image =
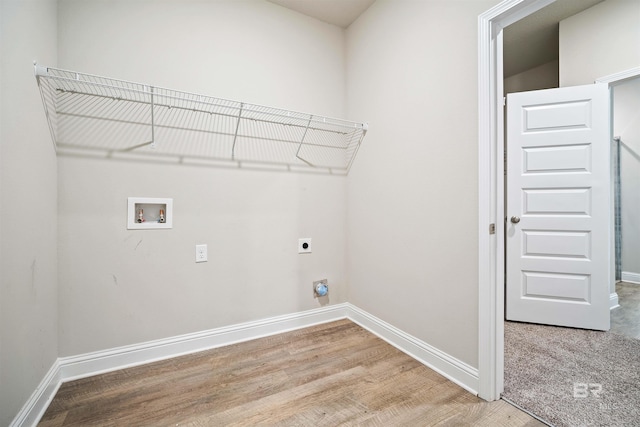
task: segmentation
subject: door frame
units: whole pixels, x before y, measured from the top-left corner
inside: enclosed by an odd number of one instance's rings
[[[478,351],[478,395],[485,400],[498,400],[503,389],[504,373],[504,230],[502,226],[505,215],[504,208],[504,153],[503,71],[502,67],[503,49],[502,29],[550,4],[556,0],[505,0],[478,17],[478,152],[479,159],[478,172],[479,199],[478,220],[478,256],[479,306]],[[598,79],[599,83],[608,83],[610,87],[640,74],[640,67]]]
[[[636,67],[631,69],[623,71],[596,79],[595,83],[608,84],[610,100],[610,114],[611,132],[613,132],[613,123],[614,107],[613,101],[614,91],[611,89],[620,84],[639,77],[640,75],[640,67]],[[610,243],[610,295],[610,310],[619,307],[619,299],[615,287],[616,282],[615,273],[616,254],[615,249],[615,239],[612,239]],[[615,209],[612,195],[612,201],[610,209],[611,227],[611,235],[615,237]],[[615,191],[615,181],[612,176],[611,183],[611,194],[613,195]],[[613,167],[612,172],[613,175]]]

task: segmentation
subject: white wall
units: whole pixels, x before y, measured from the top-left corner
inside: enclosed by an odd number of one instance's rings
[[[640,276],[640,214],[640,153],[640,78],[619,85],[614,88],[614,135],[620,136],[622,142],[620,155],[621,171],[621,214],[622,236],[622,271]]]
[[[346,181],[344,177],[133,162],[59,156],[60,354],[66,356],[316,308],[321,303],[312,296],[312,281],[329,278],[331,303],[346,302]],[[338,117],[345,115],[344,31],[262,0],[180,1],[61,1],[59,5],[59,66],[64,68],[237,100]],[[126,230],[127,196],[174,198],[173,230]],[[209,263],[194,264],[194,250],[197,243],[208,243]],[[313,254],[303,256],[297,253],[298,237],[313,238]]]
[[[560,58],[560,87],[593,83],[598,78],[636,67],[640,65],[640,0],[607,0],[580,13],[561,21],[559,34],[560,44],[559,50]]]
[[[477,163],[477,17],[498,1],[441,1],[377,0],[347,31],[347,70],[348,116],[367,118],[371,127],[348,179],[348,233],[349,302],[473,366],[478,366]]]
[[[0,109],[0,426],[8,425],[35,389],[58,356],[57,333],[58,318],[57,301],[57,213],[56,160],[33,72],[33,59],[56,65],[56,2],[45,0],[1,0],[0,5]]]
[[[508,77],[504,81],[504,94],[519,92],[552,88],[559,88],[559,61],[555,60],[547,63]]]

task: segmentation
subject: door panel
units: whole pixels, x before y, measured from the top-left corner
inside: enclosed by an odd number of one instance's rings
[[[506,236],[507,240],[507,320],[604,330],[609,330],[610,210],[610,179],[609,162],[610,154],[609,105],[608,86],[602,84],[509,94],[507,105],[507,147],[508,151]]]
[[[582,129],[586,129],[591,127],[590,101],[586,100],[579,100],[571,102],[567,102],[539,104],[528,106],[523,106],[522,110],[524,115],[523,128],[523,133],[546,132],[553,130]]]
[[[536,173],[547,173],[551,172],[558,173],[589,172],[591,163],[591,149],[590,145],[571,145],[567,146],[542,147],[534,148],[523,149],[524,167],[523,173],[527,174]]]
[[[590,212],[591,202],[591,188],[556,188],[554,189],[523,189],[523,214],[534,215],[579,215],[588,216]]]
[[[590,258],[590,233],[578,231],[531,231],[525,230],[522,235],[523,243],[523,251],[522,256],[527,257],[547,257],[570,258],[581,258],[587,260]]]
[[[523,297],[553,300],[569,300],[588,303],[590,300],[590,277],[586,275],[558,273],[523,272],[524,278]]]

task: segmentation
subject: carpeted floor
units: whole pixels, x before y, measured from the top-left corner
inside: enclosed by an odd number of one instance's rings
[[[511,322],[505,322],[505,378],[504,397],[551,424],[557,426],[640,426],[640,340],[603,332]]]
[[[626,282],[618,282],[616,285],[616,293],[618,294],[620,307],[611,311],[611,332],[630,337],[640,339],[640,285]]]

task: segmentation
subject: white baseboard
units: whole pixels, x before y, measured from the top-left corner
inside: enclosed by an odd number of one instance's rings
[[[60,377],[59,362],[57,358],[36,389],[9,425],[9,427],[28,426],[33,426],[37,425],[59,388],[62,382]]]
[[[610,294],[610,310],[616,309],[616,308],[620,307],[619,302],[619,298],[617,293],[615,292],[614,292]]]
[[[223,327],[210,330],[101,351],[74,356],[59,358],[62,382],[63,382],[179,356],[264,337],[314,325],[342,319],[347,317],[346,304],[339,304],[311,310]]]
[[[346,318],[348,307],[346,303],[331,306],[224,327],[122,347],[67,357],[58,358],[35,391],[11,423],[9,427],[24,427],[37,425],[60,386],[64,382],[192,353],[307,327]]]
[[[473,394],[478,395],[479,377],[478,370],[440,350],[408,334],[349,303],[348,318],[413,358],[447,378]]]
[[[621,279],[622,281],[636,284],[640,284],[640,273],[628,272],[623,271],[621,274]]]
[[[384,340],[477,396],[478,383],[478,370],[348,303],[336,305],[199,332],[74,356],[58,358],[36,390],[9,426],[12,427],[35,426],[40,419],[62,383],[77,379],[219,347],[264,337],[341,319],[348,318]]]

